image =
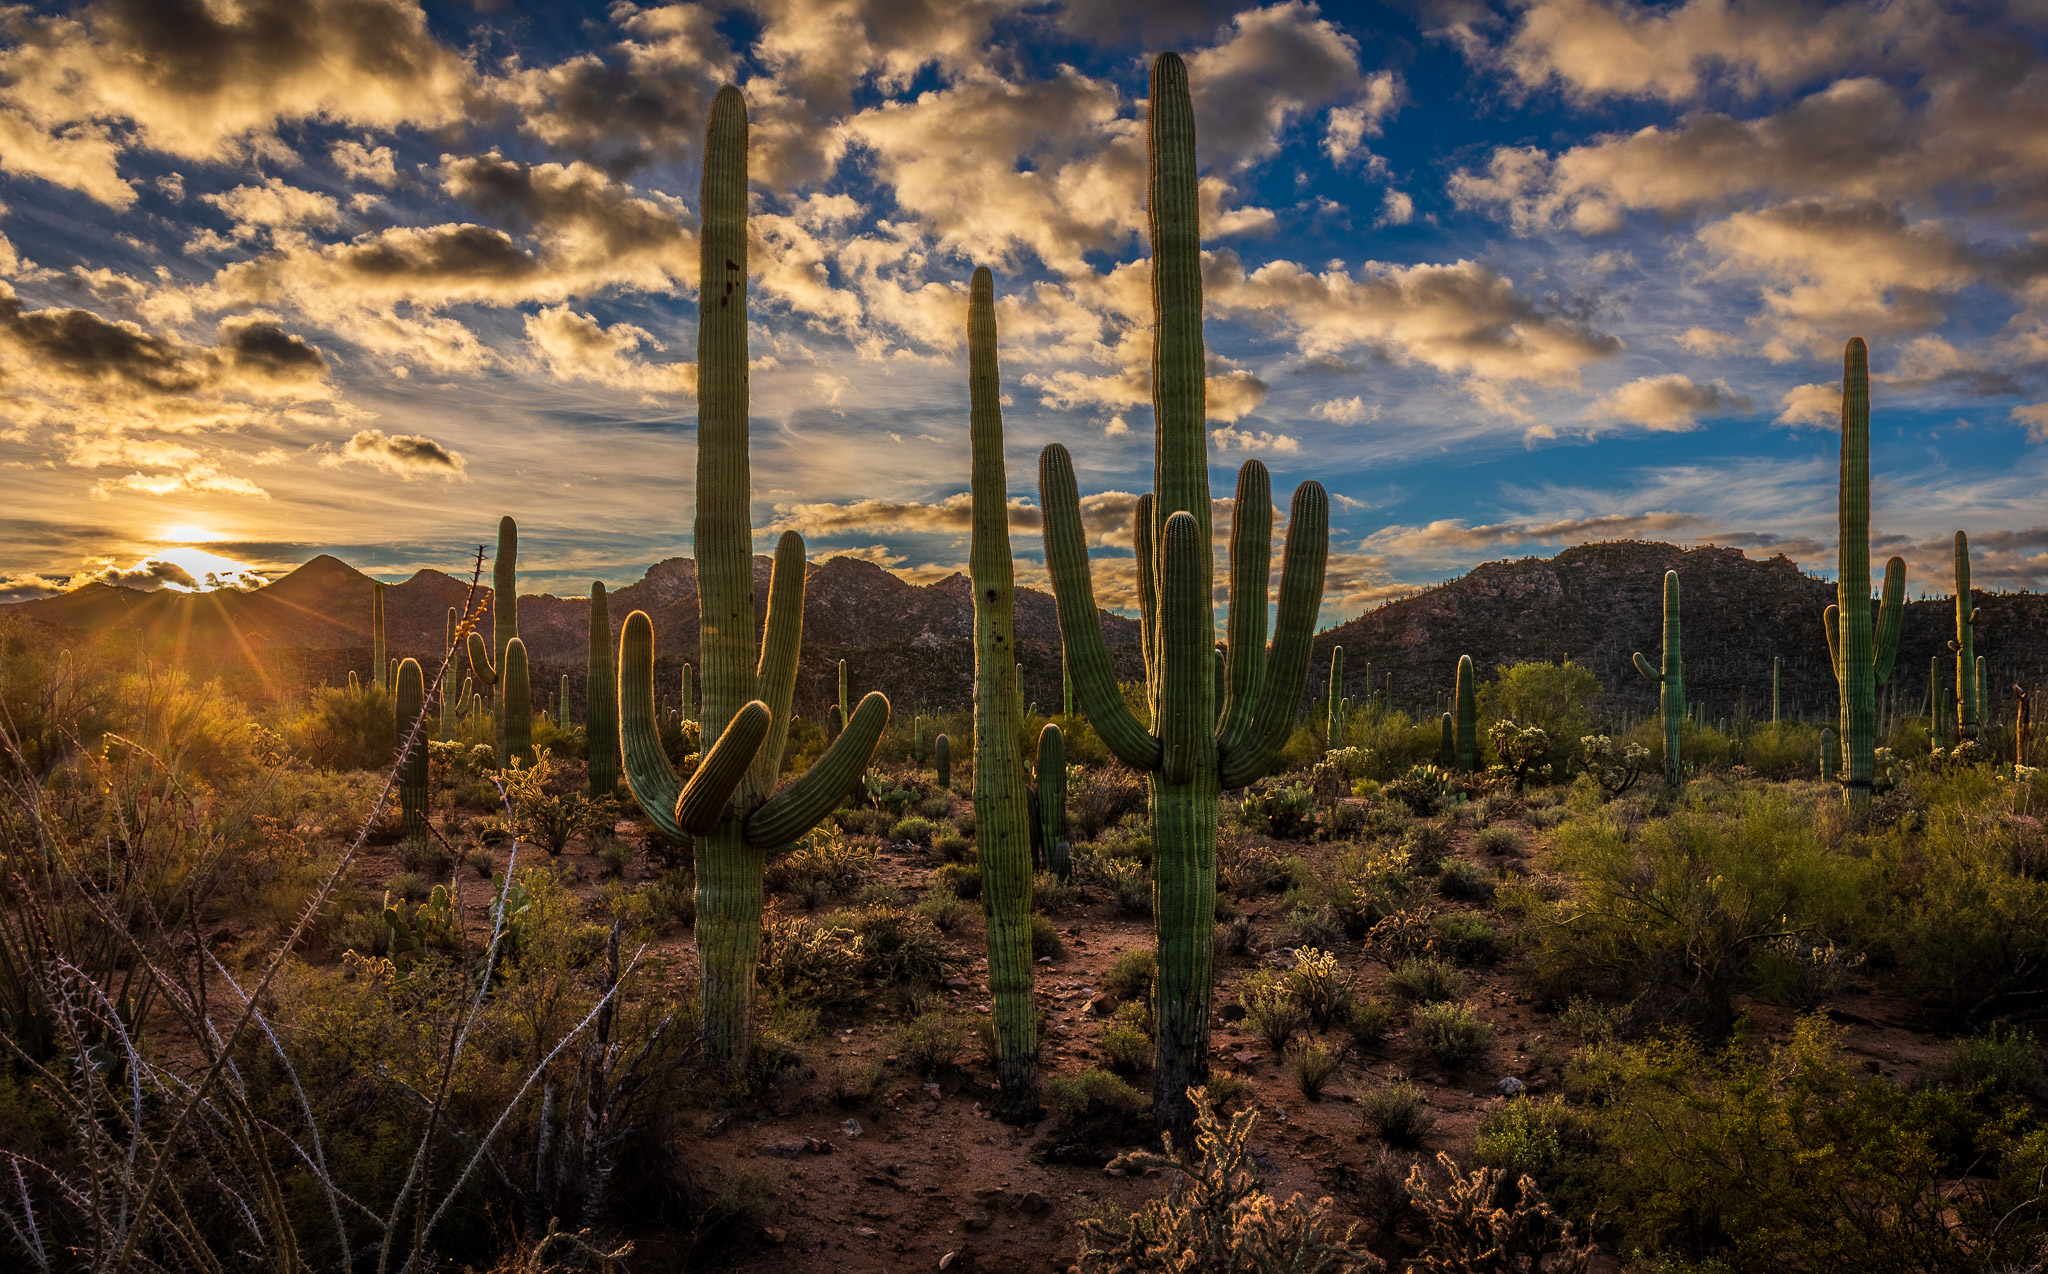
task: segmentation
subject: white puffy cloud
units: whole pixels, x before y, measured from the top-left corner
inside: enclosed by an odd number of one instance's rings
[[[1587,413],[1591,419],[1638,426],[1653,432],[1684,432],[1696,427],[1701,414],[1742,414],[1754,408],[1752,400],[1731,390],[1724,380],[1700,385],[1679,373],[1638,378],[1601,395]]]
[[[1780,410],[1773,423],[1794,427],[1803,426],[1829,427],[1839,422],[1841,391],[1839,383],[1799,385],[1787,390],[1779,402]]]
[[[425,436],[404,434],[388,435],[378,428],[357,431],[338,453],[324,457],[323,463],[334,465],[352,462],[367,465],[407,480],[425,477],[456,479],[464,477],[466,462],[462,455]]]
[[[695,395],[696,366],[688,363],[647,363],[635,357],[642,346],[659,352],[666,348],[643,328],[623,322],[605,328],[591,315],[577,313],[567,306],[546,307],[525,319],[527,344],[556,379],[585,381],[652,394],[661,393]]]
[[[2025,428],[2029,441],[2036,443],[2048,441],[2048,403],[2035,403],[2015,406],[2010,413],[2010,419]]]

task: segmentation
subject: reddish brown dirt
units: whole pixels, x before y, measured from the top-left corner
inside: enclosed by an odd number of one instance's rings
[[[903,1017],[878,1000],[875,1010],[854,1019],[830,1019],[819,1037],[800,1044],[803,1065],[763,1097],[742,1109],[691,1111],[682,1155],[701,1180],[714,1184],[746,1172],[766,1174],[776,1193],[766,1223],[739,1236],[708,1261],[671,1229],[629,1229],[638,1269],[720,1268],[781,1273],[791,1261],[848,1273],[942,1268],[989,1271],[1065,1271],[1074,1259],[1078,1216],[1134,1209],[1166,1185],[1093,1167],[1040,1163],[1032,1155],[1044,1127],[1015,1128],[990,1118],[994,1077],[969,1044],[961,1071],[934,1085],[894,1063],[871,1100],[843,1106],[832,1098],[832,1069],[892,1057]],[[1422,1085],[1437,1122],[1418,1149],[1403,1154],[1430,1167],[1439,1151],[1467,1160],[1480,1117],[1504,1104],[1495,1083],[1512,1074],[1536,1091],[1555,1090],[1572,1044],[1534,1001],[1510,959],[1495,967],[1466,966],[1473,987],[1465,1002],[1496,1028],[1483,1057],[1458,1074],[1444,1074],[1409,1039],[1407,1016],[1380,1048],[1348,1054],[1340,1078],[1316,1101],[1306,1100],[1263,1040],[1229,1021],[1214,1022],[1214,1069],[1244,1078],[1259,1120],[1252,1147],[1266,1187],[1277,1196],[1330,1197],[1340,1225],[1357,1219],[1356,1171],[1376,1144],[1351,1103],[1357,1093],[1399,1078]],[[1152,945],[1150,918],[1127,916],[1098,889],[1088,889],[1081,903],[1055,916],[1066,953],[1039,966],[1038,993],[1044,1025],[1043,1075],[1070,1075],[1108,1063],[1098,1043],[1102,1021],[1082,1010],[1119,954]],[[1904,1084],[1942,1052],[1942,1044],[1901,1024],[1897,1007],[1861,988],[1830,1010],[1866,1070]],[[1283,911],[1278,894],[1243,900],[1256,934],[1251,955],[1218,960],[1216,1007],[1235,1004],[1237,982],[1261,962],[1291,963],[1273,944]],[[988,1005],[981,919],[976,911],[946,938],[967,964],[966,987],[943,991],[948,1008],[970,1016]],[[908,846],[884,844],[876,877],[915,898],[925,892],[936,857]],[[686,933],[649,951],[658,980],[681,989],[694,981],[694,948]],[[1397,1004],[1384,988],[1387,968],[1349,942],[1338,952],[1355,990]],[[487,885],[465,874],[462,904],[472,935],[487,935]],[[578,846],[563,856],[587,901],[598,893],[599,865]],[[1390,1260],[1403,1251],[1402,1240],[1362,1224],[1357,1237]],[[1792,1015],[1767,1004],[1745,1003],[1760,1027],[1776,1035]],[[371,850],[359,878],[379,882],[398,868],[386,850]],[[1547,835],[1522,824],[1526,866],[1541,865]],[[1469,825],[1452,832],[1453,855],[1496,867],[1473,849]],[[1275,850],[1320,862],[1333,846],[1274,842]],[[634,884],[660,873],[638,856],[627,877]],[[1440,909],[1492,911],[1490,907],[1438,898]],[[1621,1268],[1603,1255],[1595,1270]],[[1149,1073],[1131,1081],[1149,1093]],[[801,909],[787,897],[770,906]]]

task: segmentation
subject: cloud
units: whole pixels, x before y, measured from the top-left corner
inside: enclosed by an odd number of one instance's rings
[[[2036,443],[2048,441],[2048,402],[2015,406],[2008,417],[2015,423],[2025,427],[2029,442]]]
[[[1389,189],[1384,193],[1381,212],[1375,220],[1375,225],[1405,225],[1410,223],[1414,216],[1414,202],[1412,197],[1405,193],[1394,189]]]
[[[198,588],[198,581],[184,566],[164,558],[148,556],[128,567],[117,566],[111,559],[101,559],[89,570],[70,581],[73,587],[97,583],[149,593],[169,586],[193,592]]]
[[[250,480],[221,472],[211,464],[195,463],[177,471],[149,474],[135,472],[116,479],[98,479],[87,493],[92,499],[107,500],[122,492],[155,496],[198,494],[207,495],[226,495],[265,500],[270,498],[269,493]]]
[[[1385,121],[1397,111],[1404,95],[1404,88],[1398,76],[1390,71],[1379,71],[1365,77],[1362,83],[1364,97],[1357,105],[1332,107],[1329,114],[1322,148],[1333,163],[1342,164],[1356,157],[1370,162],[1374,158],[1363,144],[1367,138],[1378,136],[1383,130]]]
[[[1148,366],[1108,375],[1094,375],[1074,369],[1045,374],[1029,373],[1022,378],[1023,383],[1041,390],[1041,403],[1062,410],[1091,407],[1119,408],[1152,404],[1152,377]],[[1245,368],[1224,370],[1205,377],[1205,411],[1207,419],[1231,424],[1257,408],[1264,401],[1270,386]]]
[[[1211,439],[1216,451],[1220,453],[1228,452],[1232,447],[1247,453],[1266,451],[1289,454],[1298,453],[1300,449],[1299,441],[1292,436],[1257,430],[1237,430],[1227,426],[1210,430]]]
[[[1353,274],[1338,263],[1319,275],[1288,261],[1271,262],[1247,274],[1233,253],[1217,252],[1206,272],[1206,300],[1213,313],[1259,319],[1292,336],[1302,356],[1317,360],[1359,351],[1481,382],[1506,383],[1522,381],[1551,386],[1576,386],[1582,366],[1618,353],[1621,341],[1579,320],[1542,309],[1516,291],[1512,281],[1473,261],[1405,266],[1370,261]]]
[[[1381,72],[1369,81],[1361,75],[1357,41],[1320,15],[1315,5],[1292,1],[1238,12],[1219,43],[1189,56],[1188,73],[1196,114],[1196,134],[1208,165],[1242,169],[1276,154],[1288,123],[1324,105],[1356,99],[1341,123],[1333,118],[1330,135],[1342,136],[1357,128],[1350,146],[1376,132],[1398,104],[1400,84],[1392,72]]]
[[[1831,427],[1840,421],[1841,389],[1839,383],[1798,385],[1787,391],[1780,400],[1780,411],[1773,423],[1794,427],[1804,426]]]
[[[231,6],[192,0],[99,0],[67,16],[40,16],[16,9],[4,17],[8,43],[0,62],[0,167],[76,189],[111,207],[127,208],[137,197],[132,183],[118,176],[118,157],[126,149],[147,149],[207,162],[291,155],[278,126],[317,121],[364,127],[437,126],[460,118],[473,73],[466,60],[434,39],[421,8],[410,0],[246,0]]]
[[[332,229],[340,223],[339,208],[332,196],[291,186],[272,176],[259,186],[238,186],[227,192],[202,196],[202,200],[226,213],[232,220],[231,236],[238,241],[245,241],[269,232],[306,227]]]
[[[555,379],[588,381],[614,387],[636,390],[649,395],[664,393],[695,396],[696,365],[681,363],[649,364],[633,357],[642,345],[659,352],[666,348],[643,328],[622,322],[605,329],[591,314],[578,314],[567,306],[546,307],[525,319],[526,341]]]
[[[467,466],[463,456],[424,436],[403,434],[387,436],[382,430],[367,429],[356,432],[338,453],[324,458],[323,463],[336,464],[352,461],[385,471],[408,481],[420,477],[462,478]]]
[[[1696,427],[1701,414],[1743,414],[1753,409],[1753,400],[1731,391],[1724,380],[1699,385],[1680,373],[1640,378],[1602,394],[1588,410],[1589,418],[1640,426],[1652,432],[1686,432]]]
[[[1541,522],[1517,521],[1473,526],[1459,519],[1443,519],[1419,526],[1388,526],[1365,537],[1362,548],[1378,553],[1437,561],[1532,544],[1627,539],[1663,534],[1697,522],[1692,514],[1666,511],[1625,514],[1607,514]]]
[[[34,600],[59,594],[67,590],[69,583],[66,579],[47,576],[34,572],[14,572],[0,577],[0,604]]]
[[[1349,398],[1321,401],[1314,404],[1308,412],[1312,417],[1342,425],[1353,425],[1379,419],[1380,409],[1377,404],[1368,405],[1360,395]]]
[[[876,544],[862,548],[842,548],[822,550],[813,556],[812,561],[824,561],[840,557],[871,563],[886,570],[894,568],[906,560],[905,555],[891,552],[886,545]]]
[[[830,538],[849,538],[854,536],[925,533],[970,534],[972,527],[972,494],[963,492],[932,502],[867,499],[844,503],[777,503],[765,530],[770,533],[794,530],[807,535]],[[1040,525],[1037,506],[1024,497],[1010,497],[1007,504],[1011,532],[1036,532]]]
[[[1716,79],[1745,94],[1792,88],[1816,76],[1879,60],[1902,44],[1912,42],[1945,16],[1940,5],[1922,2],[1867,4],[1745,3],[1741,0],[1690,0],[1678,5],[1653,7],[1624,0],[1532,0],[1499,56],[1513,75],[1530,88],[1555,84],[1575,98],[1634,97],[1681,102],[1697,96]]]
[[[346,177],[386,188],[396,185],[398,179],[393,152],[389,146],[371,146],[368,138],[361,142],[346,140],[338,141],[330,150],[330,160]]]

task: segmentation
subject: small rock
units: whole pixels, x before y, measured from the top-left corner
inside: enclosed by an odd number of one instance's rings
[[[1028,1192],[1019,1200],[1018,1207],[1023,1211],[1030,1214],[1036,1214],[1047,1210],[1051,1205],[1049,1198],[1040,1191],[1033,1190]]]
[[[1225,1022],[1240,1022],[1245,1018],[1246,1012],[1242,1005],[1233,1003],[1224,1005],[1219,1011],[1219,1017]]]
[[[1053,963],[1053,958],[1050,956],[1042,956],[1037,958],[1036,963],[1042,965],[1049,965]]]
[[[946,1270],[951,1268],[957,1260],[958,1252],[948,1252],[940,1257],[937,1266],[940,1270]]]
[[[1512,1076],[1501,1078],[1496,1087],[1498,1092],[1504,1097],[1514,1097],[1521,1094],[1525,1090],[1526,1086],[1519,1078]]]
[[[759,1153],[765,1156],[786,1159],[794,1159],[806,1149],[804,1141],[790,1140],[765,1144],[759,1148]]]
[[[927,1082],[923,1087],[927,1093],[936,1098],[941,1094],[941,1086],[935,1082]]]
[[[1099,1017],[1106,1015],[1113,1010],[1108,996],[1097,995],[1087,1000],[1082,1007],[1082,1011],[1090,1015]]]
[[[969,1231],[978,1231],[987,1229],[992,1223],[992,1216],[986,1209],[975,1209],[966,1214],[962,1222]]]
[[[853,1232],[856,1236],[864,1238],[874,1238],[878,1237],[878,1231],[871,1227],[864,1226],[856,1228]]]
[[[955,975],[945,979],[943,984],[947,989],[956,990],[968,990],[971,984],[965,977]]]
[[[991,1009],[990,1004],[984,1003],[975,1006],[975,1010],[979,1013],[984,1014],[990,1013]]]
[[[1111,1166],[1105,1166],[1104,1170],[1105,1174],[1114,1177],[1123,1177],[1127,1175],[1126,1170],[1122,1168]]]
[[[1253,1050],[1245,1049],[1232,1054],[1232,1059],[1242,1065],[1249,1065],[1254,1063],[1258,1060],[1258,1056]]]
[[[851,1138],[856,1138],[862,1135],[862,1129],[858,1120],[854,1118],[848,1118],[842,1125],[842,1133]]]
[[[811,1153],[820,1154],[832,1153],[835,1148],[833,1143],[827,1139],[812,1137],[806,1137],[804,1144],[804,1148]]]
[[[778,1227],[768,1226],[762,1228],[761,1237],[764,1242],[773,1245],[779,1245],[785,1242],[787,1238],[786,1230]]]

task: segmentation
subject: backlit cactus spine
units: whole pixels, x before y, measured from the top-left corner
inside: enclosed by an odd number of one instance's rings
[[[1660,668],[1654,668],[1641,652],[1634,653],[1633,664],[1644,677],[1660,685],[1660,705],[1665,745],[1665,775],[1667,784],[1674,790],[1682,786],[1682,730],[1687,717],[1681,644],[1680,584],[1675,570],[1667,570],[1663,584],[1663,643]]]
[[[948,738],[943,732],[934,738],[933,749],[936,782],[940,791],[951,791],[951,768],[950,745]]]
[[[1014,575],[1010,549],[992,276],[984,266],[971,276],[968,324],[969,350],[972,527],[970,568],[975,604],[974,635],[975,666],[973,799],[980,862],[1001,1116],[1020,1123],[1041,1113],[1036,1099],[1038,1068],[1037,1008],[1033,991],[1032,908],[1032,816],[1020,743],[1021,709],[1015,676]],[[846,693],[846,664],[840,661],[841,701]]]
[[[1457,666],[1456,691],[1455,741],[1458,768],[1469,773],[1478,771],[1476,674],[1473,662],[1469,655],[1462,655]]]
[[[497,555],[493,567],[493,635],[491,648],[485,649],[483,636],[472,629],[468,639],[468,655],[472,673],[478,685],[496,687],[496,747],[500,768],[510,767],[514,757],[524,755],[531,736],[530,695],[523,644],[515,675],[509,653],[512,643],[518,640],[518,618],[516,582],[517,530],[513,517],[505,516],[500,521]],[[516,686],[511,683],[514,675],[519,679]]]
[[[1342,694],[1343,680],[1343,647],[1337,646],[1332,649],[1327,697],[1325,743],[1325,750],[1334,750],[1342,746],[1343,714]]]
[[[1974,649],[1974,627],[1979,613],[1974,604],[1967,533],[1957,530],[1954,539],[1955,599],[1955,634],[1948,646],[1955,656],[1957,742],[1978,738],[1979,708]]]
[[[702,175],[698,349],[698,432],[694,542],[700,591],[701,727],[704,757],[685,785],[663,754],[654,701],[652,620],[639,610],[628,617],[621,633],[618,694],[624,768],[636,802],[661,832],[674,839],[695,838],[702,1038],[709,1056],[743,1064],[753,1045],[756,966],[760,950],[765,853],[792,843],[830,814],[867,764],[887,722],[889,703],[880,693],[866,695],[843,734],[807,772],[779,792],[775,790],[791,718],[802,626],[805,555],[801,536],[785,532],[775,549],[762,647],[756,659],[751,555],[747,339],[747,124],[745,103],[736,87],[721,88],[711,108]]]
[[[422,844],[427,837],[428,765],[426,737],[423,733],[400,760],[398,779],[402,834],[408,844]],[[399,665],[395,681],[394,728],[401,743],[409,737],[414,722],[421,716],[425,706],[425,683],[421,666],[413,658],[406,658]]]
[[[615,794],[619,775],[619,741],[617,685],[610,630],[607,592],[602,582],[593,582],[590,593],[585,720],[588,780],[588,792],[594,798],[609,798]]]
[[[1160,1125],[1186,1133],[1194,1114],[1186,1090],[1207,1080],[1212,981],[1216,822],[1220,789],[1240,787],[1267,772],[1292,726],[1304,691],[1327,554],[1328,498],[1319,484],[1306,481],[1294,494],[1274,640],[1269,654],[1266,638],[1272,510],[1267,470],[1251,460],[1239,472],[1233,527],[1225,700],[1219,715],[1214,699],[1211,547],[1194,116],[1183,61],[1167,52],[1153,63],[1149,99],[1148,172],[1154,330],[1155,491],[1140,498],[1134,527],[1151,728],[1126,708],[1101,635],[1072,460],[1062,445],[1046,447],[1039,467],[1046,555],[1079,706],[1113,755],[1149,776],[1155,840],[1154,885],[1156,941],[1154,1111]]]
[[[1883,598],[1872,629],[1869,542],[1869,386],[1867,348],[1861,337],[1851,339],[1846,346],[1843,385],[1838,513],[1838,602],[1824,612],[1824,632],[1840,695],[1838,742],[1841,756],[1839,779],[1847,807],[1858,817],[1868,810],[1874,777],[1877,728],[1876,688],[1890,679],[1904,613],[1905,563],[1894,555],[1886,565]]]

